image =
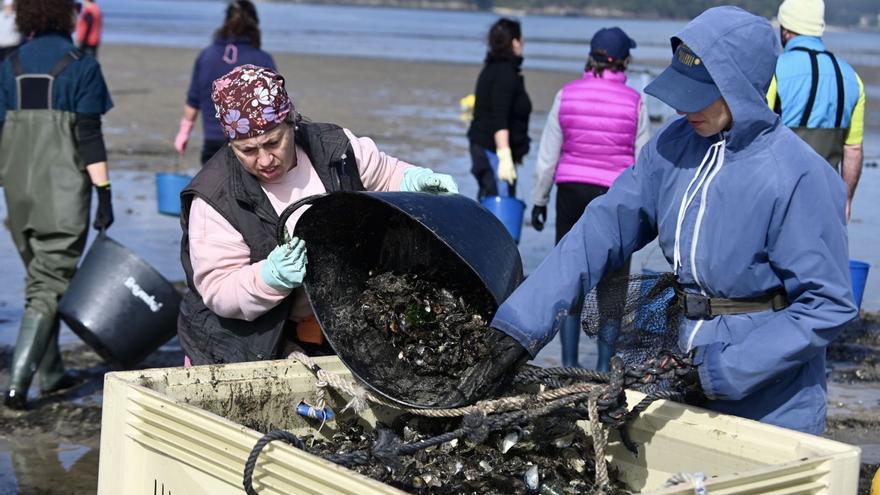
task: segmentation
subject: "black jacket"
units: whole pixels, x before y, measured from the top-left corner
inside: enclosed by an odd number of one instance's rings
[[[243,237],[251,252],[251,264],[263,260],[276,246],[275,232],[278,216],[256,178],[245,170],[229,147],[225,145],[202,169],[181,194],[181,225],[182,229],[181,258],[189,289],[182,302],[178,322],[178,335],[182,348],[195,365],[251,361],[278,358],[279,347],[290,312],[291,299],[287,298],[271,310],[253,321],[249,321],[220,317],[206,307],[193,282],[193,270],[189,253],[188,222],[192,201],[197,197],[201,198],[224,217]],[[295,134],[296,145],[304,148],[327,192],[364,190],[349,140],[340,127],[332,124],[300,123]]]
[[[509,129],[510,145],[514,161],[520,163],[529,150],[528,126],[532,105],[526,90],[520,68],[523,58],[505,58],[490,60],[485,64],[478,77],[475,92],[475,103],[472,121],[467,135],[471,141],[489,150],[495,150],[494,133],[502,129]]]

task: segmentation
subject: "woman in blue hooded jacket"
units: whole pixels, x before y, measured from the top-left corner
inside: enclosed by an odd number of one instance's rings
[[[826,403],[825,348],[857,314],[850,288],[847,238],[844,216],[846,193],[840,177],[769,109],[764,98],[774,70],[779,45],[769,22],[735,7],[716,7],[703,12],[672,39],[673,63],[645,89],[685,116],[668,123],[643,149],[635,165],[622,173],[607,194],[592,202],[568,235],[498,310],[491,326],[516,340],[533,356],[553,337],[557,319],[564,317],[573,300],[623,263],[630,255],[656,238],[675,273],[685,301],[685,317],[678,331],[680,351],[693,353],[701,387],[710,409],[816,434],[824,430]],[[751,302],[752,311],[716,311],[707,301]]]

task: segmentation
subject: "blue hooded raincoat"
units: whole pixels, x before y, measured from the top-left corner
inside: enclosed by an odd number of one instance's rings
[[[842,180],[824,160],[779,121],[764,99],[775,67],[779,44],[769,22],[732,6],[709,9],[687,25],[672,43],[685,42],[703,61],[732,112],[733,122],[731,129],[709,139],[699,136],[683,117],[668,123],[643,149],[635,165],[624,172],[605,195],[594,201],[568,235],[498,310],[491,326],[516,339],[534,355],[554,337],[558,320],[566,314],[573,302],[655,237],[686,290],[720,298],[751,298],[783,288],[791,305],[783,310],[717,317],[710,320],[685,320],[678,337],[682,352],[696,349],[696,362],[710,409],[816,434],[824,429],[826,405],[825,348],[857,314],[850,288],[844,206],[846,196]]]

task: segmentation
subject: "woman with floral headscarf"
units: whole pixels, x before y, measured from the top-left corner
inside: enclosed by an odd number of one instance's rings
[[[273,233],[280,213],[289,205],[307,196],[337,191],[412,191],[435,190],[458,193],[452,177],[408,164],[381,152],[370,138],[359,138],[350,131],[333,124],[304,121],[295,110],[284,86],[284,78],[271,69],[248,65],[237,68],[214,82],[212,97],[228,143],[202,168],[182,195],[182,259],[190,290],[182,303],[178,332],[183,349],[194,364],[252,361],[282,357],[286,349],[295,345],[314,355],[331,352],[322,337],[301,285],[306,271],[306,245],[297,237],[278,247]],[[291,232],[299,215],[294,213],[286,224]]]

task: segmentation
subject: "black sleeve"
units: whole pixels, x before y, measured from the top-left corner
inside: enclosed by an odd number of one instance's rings
[[[79,155],[85,164],[88,165],[99,162],[106,161],[107,157],[101,126],[101,118],[100,114],[94,114],[78,113],[76,120],[76,136]]]
[[[501,65],[496,72],[491,90],[491,130],[493,134],[498,131],[504,129],[509,129],[510,125],[509,123],[511,110],[515,96],[518,80],[518,76],[516,72]]]

